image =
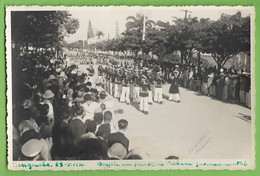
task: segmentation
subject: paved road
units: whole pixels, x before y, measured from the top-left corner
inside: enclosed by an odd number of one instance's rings
[[[251,155],[251,123],[245,117],[251,116],[250,109],[234,104],[225,103],[180,87],[181,97],[181,103],[170,102],[166,99],[168,96],[169,85],[164,85],[163,89],[164,95],[164,103],[149,105],[149,115],[145,115],[138,110],[138,104],[127,105],[124,103],[119,103],[115,98],[115,109],[121,109],[123,113],[115,113],[114,119],[118,120],[122,118],[128,120],[129,124],[126,134],[130,141],[130,149],[136,147],[141,147],[150,153],[152,159],[163,159],[170,155],[175,155],[182,159],[249,159]]]

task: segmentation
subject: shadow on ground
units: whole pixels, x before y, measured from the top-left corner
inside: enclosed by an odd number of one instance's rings
[[[238,117],[238,118],[250,123],[251,123],[251,116],[246,115],[242,113],[238,113],[238,115],[234,117]]]

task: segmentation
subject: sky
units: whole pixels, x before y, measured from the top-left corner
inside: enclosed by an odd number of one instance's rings
[[[116,33],[116,20],[118,23],[119,29],[119,33],[121,33],[125,30],[126,18],[129,16],[136,16],[137,13],[143,13],[150,19],[156,22],[160,20],[161,21],[167,22],[167,21],[171,22],[175,17],[184,18],[185,14],[183,10],[187,10],[191,11],[186,15],[188,16],[202,18],[209,18],[212,20],[217,20],[221,15],[223,13],[231,15],[241,11],[243,17],[247,16],[252,14],[254,9],[249,7],[236,6],[234,7],[217,7],[211,6],[205,7],[201,6],[187,7],[151,7],[153,6],[143,7],[112,6],[108,7],[71,7],[67,9],[72,16],[74,18],[79,20],[80,26],[76,33],[64,38],[69,43],[74,42],[78,40],[87,40],[87,33],[89,20],[91,20],[93,31],[101,31],[105,34],[104,37],[105,39],[114,37]]]

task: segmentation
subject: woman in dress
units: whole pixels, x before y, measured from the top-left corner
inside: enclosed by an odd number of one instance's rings
[[[171,76],[171,85],[169,91],[170,95],[169,97],[169,101],[174,101],[178,103],[180,102],[180,98],[179,87],[178,82],[179,84],[178,71],[174,71],[173,74],[173,76]]]

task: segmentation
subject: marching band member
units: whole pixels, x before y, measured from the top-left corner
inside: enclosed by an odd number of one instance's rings
[[[119,89],[119,84],[121,84],[120,77],[121,72],[120,74],[121,71],[120,70],[116,70],[115,78],[114,85],[114,98],[118,98],[120,96],[118,95]]]
[[[137,69],[135,69],[135,74],[133,75],[133,79],[134,89],[133,102],[139,102],[140,100],[139,94],[140,92],[140,85],[139,70]]]
[[[161,76],[161,72],[157,72],[157,75],[155,79],[155,92],[154,101],[161,104],[163,103],[162,96],[162,86],[163,80]]]
[[[131,103],[130,102],[129,95],[130,97],[130,83],[129,76],[127,74],[129,73],[124,72],[122,83],[122,92],[120,98],[120,102],[122,102],[126,101],[127,104]]]
[[[103,76],[103,72],[104,72],[103,68],[100,64],[98,67],[98,79],[101,80]]]
[[[152,104],[153,100],[153,97],[152,88],[154,85],[154,77],[152,73],[152,70],[150,70],[146,73],[148,73],[148,77],[149,83],[151,87],[151,90],[148,90],[148,103],[151,104]]]
[[[124,70],[121,68],[119,72],[118,79],[118,84],[119,82],[118,86],[118,90],[117,97],[119,101],[120,99],[120,97],[122,93],[122,82],[123,78]]]
[[[115,71],[113,67],[110,75],[110,78],[109,91],[110,95],[114,96],[113,95],[113,91],[115,80]]]
[[[139,92],[140,99],[140,111],[144,112],[147,116],[148,112],[149,114],[148,109],[148,91],[150,90],[150,86],[147,78],[145,75],[142,75],[140,87],[140,94]]]
[[[129,85],[130,89],[130,100],[133,101],[134,95],[134,78],[133,77],[134,73],[131,69],[131,73],[129,75],[129,81],[130,87]]]
[[[173,74],[173,76],[171,76],[171,85],[169,91],[170,95],[169,97],[169,101],[174,101],[178,103],[180,102],[180,98],[179,87],[178,83],[179,81],[178,75],[178,71],[174,71]]]

